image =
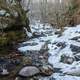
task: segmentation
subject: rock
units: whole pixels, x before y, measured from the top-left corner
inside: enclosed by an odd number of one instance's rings
[[[74,57],[76,61],[80,61],[80,53],[75,55],[74,56]]]
[[[2,68],[0,68],[0,73],[3,72]]]
[[[40,53],[43,54],[44,52],[49,50],[47,42],[45,42],[44,46],[43,44],[40,50]]]
[[[38,68],[34,66],[25,66],[27,67],[23,67],[19,72],[19,76],[25,77],[29,77],[33,76],[37,74],[39,74],[39,72],[40,72]]]
[[[50,80],[57,80],[55,78],[51,77]]]
[[[42,74],[46,76],[51,76],[49,75],[53,74],[53,70],[52,66],[48,65],[44,65],[40,68],[41,74]]]
[[[54,73],[62,73],[61,68],[54,68]]]
[[[3,69],[3,70],[0,74],[0,75],[5,76],[5,75],[9,75],[9,71],[8,73],[7,69]]]
[[[9,72],[10,71],[14,70],[16,66],[15,65],[15,64],[11,62],[7,64],[6,63],[6,68]]]
[[[19,80],[18,76],[17,78],[16,76],[15,80]]]
[[[70,40],[76,40],[74,41],[80,42],[80,36],[75,36],[77,37],[74,37]]]
[[[22,61],[23,63],[23,65],[31,65],[32,64],[32,60],[31,57],[26,57],[24,56]]]
[[[61,47],[61,49],[65,48],[66,46],[65,42],[61,43],[63,42],[59,42],[59,44],[58,42],[56,46]]]
[[[2,65],[6,63],[7,63],[7,59],[6,59],[3,57],[1,57],[0,60],[0,64]]]
[[[34,38],[46,36],[42,33],[38,32],[34,32],[33,35]]]
[[[66,56],[64,53],[61,57],[60,63],[61,62],[69,64],[72,64],[74,60],[74,58],[72,57]]]
[[[74,37],[70,40],[76,40],[77,41],[79,37],[79,36],[75,37]]]
[[[34,32],[33,35],[34,36],[38,37],[42,34],[38,32]]]
[[[80,51],[80,47],[75,45],[70,45],[70,47],[73,53],[74,52],[79,53]]]
[[[21,63],[20,59],[16,59],[15,61],[15,65],[19,65]]]
[[[61,34],[61,33],[60,29],[59,31],[56,31],[55,33],[56,35]]]

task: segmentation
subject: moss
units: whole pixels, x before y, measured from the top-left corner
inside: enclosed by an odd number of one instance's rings
[[[1,36],[0,39],[0,46],[4,46],[7,45],[8,41],[8,38],[7,38],[3,36]]]
[[[18,31],[11,31],[4,33],[5,35],[4,36],[0,36],[0,54],[4,54],[2,53],[7,54],[16,46],[16,43],[21,42],[24,40],[25,40],[25,35],[23,31],[16,30]],[[15,46],[14,47],[14,45],[15,45]]]

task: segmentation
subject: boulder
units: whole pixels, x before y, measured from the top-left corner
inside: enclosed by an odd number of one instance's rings
[[[41,74],[42,74],[46,76],[49,76],[53,74],[53,70],[52,66],[48,65],[44,65],[40,68]]]
[[[39,72],[40,72],[38,68],[34,66],[25,66],[27,67],[23,67],[19,72],[19,76],[24,77],[29,77],[39,74]]]

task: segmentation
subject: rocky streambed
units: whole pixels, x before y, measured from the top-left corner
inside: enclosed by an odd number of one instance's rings
[[[34,36],[30,37],[29,40],[21,43],[19,43],[18,48],[17,47],[18,52],[11,54],[7,57],[2,57],[0,60],[0,75],[3,76],[1,79],[1,80],[34,80],[68,80],[66,79],[73,80],[80,80],[80,69],[79,65],[80,61],[80,44],[79,40],[80,36],[80,25],[78,25],[75,27],[65,27],[65,28],[61,35],[61,33],[59,29],[53,29],[49,24],[45,24],[45,25],[39,22],[35,22],[37,23],[31,25],[32,32],[34,33]],[[5,75],[6,77],[6,79],[4,77]]]

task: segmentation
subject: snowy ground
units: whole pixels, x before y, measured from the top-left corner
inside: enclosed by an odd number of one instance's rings
[[[59,29],[57,30],[58,29],[54,29],[48,24],[44,24],[46,25],[39,23],[41,22],[36,22],[36,23],[31,25],[32,29],[32,32],[37,32],[38,34],[42,34],[42,36],[37,38],[33,38],[26,42],[21,43],[25,45],[17,49],[20,50],[22,52],[26,53],[27,55],[27,50],[40,50],[41,46],[47,41],[48,41],[49,55],[50,53],[49,60],[48,58],[49,63],[53,65],[53,67],[58,68],[60,68],[62,72],[60,73],[52,73],[54,74],[49,77],[44,79],[45,80],[80,80],[80,60],[78,59],[76,62],[75,57],[77,54],[78,58],[80,57],[80,25],[78,25],[75,27],[66,27],[64,31],[60,37],[59,34],[56,34],[54,33],[59,31]],[[63,54],[71,58],[74,58],[74,61],[70,64],[66,64],[68,63],[64,62],[66,63],[60,62],[61,57]],[[71,45],[79,47],[77,48],[73,47],[73,49],[70,48],[72,48]]]

